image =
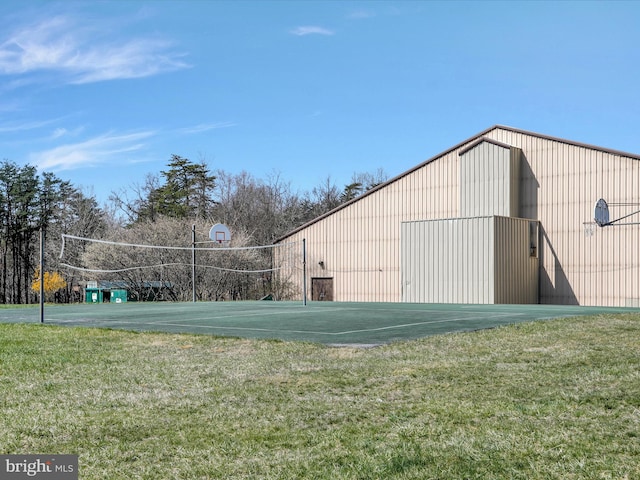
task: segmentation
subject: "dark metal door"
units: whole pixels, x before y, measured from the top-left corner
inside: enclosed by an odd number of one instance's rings
[[[312,301],[333,301],[333,278],[311,278],[311,285]]]

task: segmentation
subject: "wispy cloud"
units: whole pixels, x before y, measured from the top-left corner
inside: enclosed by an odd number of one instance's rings
[[[184,134],[195,134],[216,129],[225,128],[236,126],[236,123],[230,122],[218,122],[215,123],[200,124],[179,129],[178,132]]]
[[[316,35],[321,35],[330,36],[335,34],[334,30],[327,29],[323,27],[317,26],[299,26],[289,31],[290,33],[297,36]]]
[[[145,140],[155,135],[153,131],[140,132],[124,134],[106,134],[78,143],[62,145],[48,150],[31,154],[30,163],[36,166],[41,170],[53,170],[58,171],[75,169],[83,167],[90,167],[116,161],[121,162],[123,154],[140,150],[146,147]]]
[[[55,128],[51,133],[47,139],[47,140],[51,141],[53,140],[57,140],[63,137],[74,137],[78,135],[84,131],[84,127],[81,126],[71,130],[63,127]]]
[[[67,129],[63,128],[56,128],[52,133],[50,138],[53,140],[64,136],[68,133]]]
[[[0,134],[5,133],[16,133],[21,132],[28,131],[41,128],[59,121],[59,117],[58,118],[46,120],[28,121],[0,124]]]
[[[38,72],[51,71],[61,72],[67,75],[65,79],[68,83],[81,84],[107,80],[144,77],[160,73],[190,67],[183,59],[183,55],[171,50],[172,45],[165,40],[156,38],[138,38],[119,40],[112,38],[105,40],[94,31],[80,26],[69,16],[59,16],[17,28],[0,40],[0,75],[21,75]]]

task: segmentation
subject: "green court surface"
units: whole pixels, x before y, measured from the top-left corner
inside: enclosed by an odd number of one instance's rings
[[[44,313],[44,324],[183,333],[191,333],[252,338],[304,341],[334,345],[376,345],[419,338],[439,334],[486,329],[508,324],[553,318],[614,313],[640,312],[640,309],[543,305],[473,305],[390,303],[312,302],[305,305],[300,302],[282,302],[256,301],[250,302],[146,303],[96,304],[46,306]],[[0,308],[0,323],[40,323],[40,308],[35,306],[19,308]]]

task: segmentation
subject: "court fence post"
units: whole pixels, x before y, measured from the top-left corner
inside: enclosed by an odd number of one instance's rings
[[[302,251],[303,259],[303,305],[306,306],[307,304],[307,282],[306,259],[306,238],[302,238],[302,247],[303,253]]]
[[[192,226],[192,299],[193,303],[196,303],[196,226],[194,223]]]
[[[39,267],[40,271],[39,299],[40,315],[40,323],[44,323],[44,306],[45,302],[44,291],[44,229],[41,225],[40,230],[40,263]]]

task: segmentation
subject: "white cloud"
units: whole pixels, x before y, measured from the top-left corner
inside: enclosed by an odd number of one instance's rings
[[[183,56],[169,50],[171,46],[167,41],[159,39],[141,38],[118,40],[111,38],[107,40],[99,38],[96,31],[80,27],[69,17],[59,16],[27,26],[15,30],[0,41],[0,75],[20,75],[42,71],[58,71],[66,74],[68,83],[80,84],[115,79],[144,77],[160,73],[190,67],[181,58]]]
[[[216,129],[225,128],[236,126],[236,123],[230,122],[216,122],[218,123],[200,124],[196,125],[182,128],[178,130],[180,133],[187,134],[195,134]]]
[[[59,139],[63,137],[76,136],[80,134],[84,130],[84,126],[79,126],[74,129],[70,130],[66,128],[62,127],[56,128],[53,131],[47,139],[50,141]]]
[[[31,154],[29,163],[36,166],[41,170],[54,170],[58,171],[75,169],[83,167],[89,167],[117,161],[121,163],[123,154],[143,149],[146,145],[144,140],[156,134],[155,132],[147,131],[120,135],[114,134],[106,134],[79,143],[62,145],[49,150]]]
[[[49,119],[51,120],[35,121],[27,121],[20,123],[10,123],[0,124],[0,133],[14,133],[33,130],[38,129],[56,122],[60,119]]]
[[[67,134],[69,132],[64,128],[57,128],[52,132],[51,137],[51,139],[56,139],[61,137]]]
[[[290,33],[297,36],[316,35],[321,35],[330,36],[335,34],[335,32],[331,30],[322,27],[316,26],[300,26],[290,30]]]

